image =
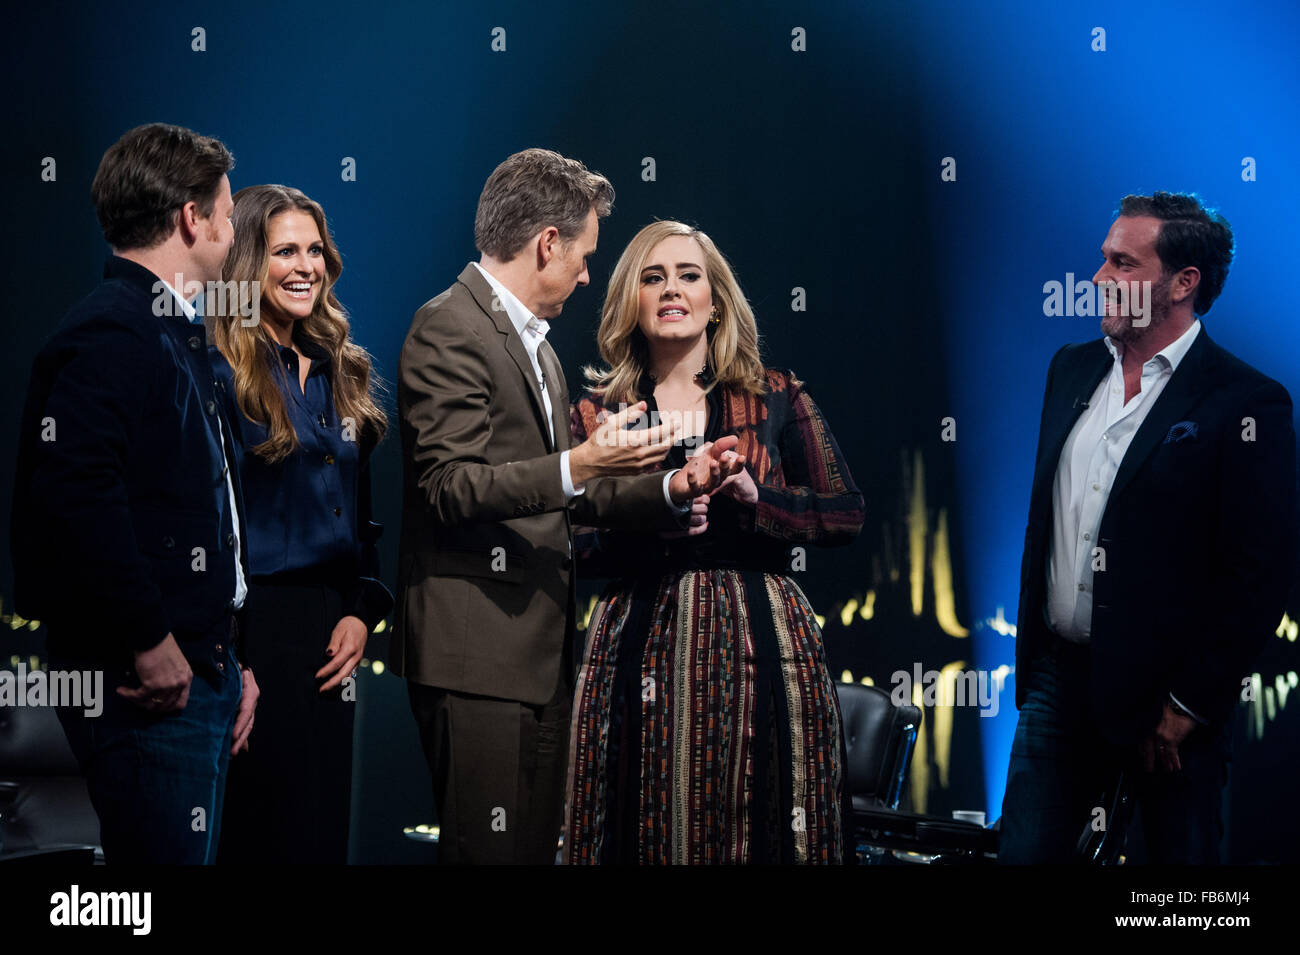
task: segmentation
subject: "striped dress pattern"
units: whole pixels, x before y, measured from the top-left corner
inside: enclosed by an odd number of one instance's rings
[[[666,540],[656,535],[581,528],[576,535],[580,574],[612,578],[591,615],[572,719],[565,817],[565,860],[570,863],[837,863],[845,861],[844,746],[836,694],[813,609],[797,582],[799,553],[802,545],[838,545],[852,540],[863,523],[863,500],[824,418],[793,372],[767,370],[764,395],[714,389],[709,396],[708,440],[734,433],[760,495],[753,507],[716,494],[710,502],[709,531],[697,537]],[[594,430],[605,407],[589,395],[572,409],[575,444]]]

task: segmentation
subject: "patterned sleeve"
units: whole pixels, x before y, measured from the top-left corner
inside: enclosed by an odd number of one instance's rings
[[[847,544],[859,533],[865,520],[863,496],[854,483],[847,462],[818,407],[791,371],[769,376],[776,386],[767,399],[778,430],[773,436],[781,466],[769,473],[764,482],[757,485],[758,501],[753,508],[741,507],[742,523],[745,529],[783,540],[826,545]]]
[[[585,442],[595,423],[599,408],[591,398],[585,397],[571,405],[570,427],[571,435],[571,447],[575,448]],[[575,524],[573,528],[573,542],[575,559],[583,573],[590,573],[590,563],[594,561],[599,542],[597,529]]]

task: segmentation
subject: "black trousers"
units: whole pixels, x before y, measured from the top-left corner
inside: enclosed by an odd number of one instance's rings
[[[245,657],[261,690],[248,751],[230,759],[219,863],[277,862],[343,864],[347,863],[355,693],[336,689],[321,695],[315,672],[328,661],[324,651],[343,612],[342,594],[331,586],[277,583],[267,578],[250,580],[246,608]]]
[[[408,681],[410,701],[433,780],[433,793],[440,829],[438,857],[439,864],[513,864],[554,865],[562,823],[573,686],[567,660],[561,665],[555,693],[549,702],[542,706],[445,690]]]
[[[1106,803],[1101,794],[1114,785],[1122,769],[1131,781],[1136,813],[1128,828],[1126,853],[1129,863],[1197,865],[1218,864],[1222,832],[1222,794],[1227,781],[1230,741],[1227,726],[1195,728],[1178,748],[1182,770],[1146,772],[1139,763],[1136,747],[1118,747],[1105,741],[1089,716],[1089,647],[1069,645],[1056,637],[1035,659],[1025,678],[1027,691],[1014,738],[1002,811],[999,862],[1013,864],[1068,863],[1082,861],[1076,850],[1080,837]]]

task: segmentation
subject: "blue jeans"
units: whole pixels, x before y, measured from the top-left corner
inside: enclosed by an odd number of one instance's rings
[[[242,690],[242,679],[233,648],[227,643],[204,659],[189,659],[194,675],[185,709],[161,715],[146,711],[120,697],[115,690],[126,683],[124,673],[105,672],[104,711],[96,718],[85,717],[82,710],[60,708],[59,717],[82,770],[100,823],[100,837],[106,863],[209,864],[215,862],[233,725]],[[51,660],[51,668],[76,665]]]
[[[1026,679],[1026,692],[1013,743],[1002,813],[999,862],[1017,864],[1081,862],[1076,850],[1081,835],[1122,769],[1132,781],[1136,811],[1128,832],[1127,861],[1167,864],[1216,864],[1219,860],[1219,844],[1222,834],[1222,796],[1227,777],[1229,739],[1226,727],[1196,727],[1179,747],[1180,772],[1143,771],[1136,747],[1120,747],[1106,742],[1089,716],[1089,649],[1055,642],[1035,659]]]

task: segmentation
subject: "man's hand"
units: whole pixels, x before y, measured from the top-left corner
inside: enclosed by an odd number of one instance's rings
[[[673,539],[703,534],[708,528],[707,518],[709,495],[702,495],[692,500],[692,508],[689,523],[689,530],[662,531],[659,536],[664,539]]]
[[[187,704],[193,671],[180,649],[173,635],[169,634],[153,649],[135,652],[135,670],[141,685],[136,690],[118,686],[117,693],[132,703],[152,712],[164,713],[182,710]]]
[[[639,419],[646,412],[647,402],[641,401],[605,419],[586,441],[570,451],[569,461],[570,477],[575,486],[581,486],[593,478],[618,475],[636,474],[663,460],[676,439],[676,426],[672,423],[663,423],[649,429],[627,430],[626,425]]]
[[[705,443],[695,455],[688,460],[686,466],[674,474],[669,483],[669,495],[675,503],[682,504],[691,499],[711,493],[729,477],[743,469],[745,458],[734,451],[739,439],[733,435],[728,435],[715,442]]]
[[[318,679],[329,677],[326,683],[319,688],[322,694],[340,685],[345,678],[351,675],[362,659],[368,635],[368,629],[363,621],[356,617],[350,615],[342,618],[334,629],[325,654],[331,659],[314,675]]]
[[[248,739],[253,727],[255,709],[260,692],[251,668],[242,668],[242,691],[232,734],[232,756],[248,749]]]
[[[1178,747],[1197,725],[1193,719],[1177,712],[1167,702],[1163,708],[1161,721],[1152,735],[1143,741],[1141,745],[1144,767],[1147,772],[1154,772],[1157,764],[1161,771],[1170,772],[1181,771],[1181,765],[1178,754]]]

